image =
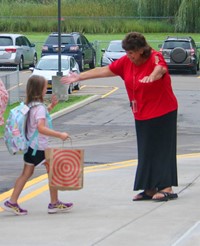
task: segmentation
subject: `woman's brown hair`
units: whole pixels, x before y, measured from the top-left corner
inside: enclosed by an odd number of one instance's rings
[[[130,32],[132,33],[128,33],[122,42],[122,46],[124,50],[128,51],[132,50],[133,51],[137,51],[141,49],[142,47],[143,51],[142,57],[147,58],[150,56],[152,48],[149,45],[146,41],[145,37],[141,34],[137,32]]]
[[[33,101],[36,101],[43,102],[43,91],[46,84],[46,80],[45,78],[41,76],[33,75],[28,80],[26,88],[26,104],[28,104]]]

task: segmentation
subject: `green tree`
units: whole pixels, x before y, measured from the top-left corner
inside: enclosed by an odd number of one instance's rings
[[[142,0],[138,0],[138,12],[139,16],[143,17],[147,16],[156,17],[163,17],[174,16],[177,12],[182,1],[182,0]]]
[[[200,0],[182,0],[182,2],[179,9],[177,14],[176,19],[175,31],[180,32],[188,32],[192,33],[199,32],[200,30],[200,14],[199,16],[200,10]]]

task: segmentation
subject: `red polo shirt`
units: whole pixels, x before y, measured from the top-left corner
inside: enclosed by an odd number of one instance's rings
[[[153,50],[148,60],[143,64],[139,66],[135,65],[126,55],[109,65],[110,70],[115,74],[120,76],[124,81],[130,102],[134,100],[137,105],[137,110],[134,114],[136,120],[145,120],[161,116],[177,109],[178,106],[177,101],[172,89],[171,83],[171,79],[168,71],[164,74],[162,78],[153,82],[147,83],[142,83],[138,80],[150,75],[154,69],[156,65],[160,65],[167,68],[167,66],[162,55],[158,51]]]

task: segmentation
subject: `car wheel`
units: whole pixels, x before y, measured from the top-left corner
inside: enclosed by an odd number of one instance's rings
[[[96,56],[94,55],[91,63],[89,63],[89,68],[91,69],[95,68],[96,64]]]
[[[176,47],[178,48],[174,48],[171,53],[170,55],[172,60],[176,63],[180,63],[184,62],[187,57],[187,51],[180,47]]]
[[[37,63],[37,55],[35,54],[33,59],[33,63],[29,66],[34,67],[35,67]]]
[[[197,66],[198,65],[194,66],[191,70],[192,74],[197,74]]]
[[[84,62],[84,58],[83,55],[79,65],[79,68],[81,72],[84,71],[85,63]]]
[[[20,59],[19,65],[19,69],[20,71],[24,69],[24,60],[22,56]]]
[[[200,67],[199,69],[199,63],[198,61],[197,67],[197,71],[199,71]]]
[[[74,90],[80,90],[80,84],[79,83],[74,86]]]
[[[68,94],[72,94],[73,89],[73,85],[72,82],[69,86],[68,90]]]

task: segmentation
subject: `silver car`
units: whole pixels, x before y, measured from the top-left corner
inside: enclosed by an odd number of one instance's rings
[[[25,68],[25,66],[34,66],[37,62],[37,53],[35,48],[35,44],[32,44],[28,39],[28,38],[23,35],[6,33],[7,34],[0,34],[0,66],[18,66],[20,71],[21,70]]]
[[[122,41],[120,40],[113,40],[112,42],[111,40],[107,48],[108,49],[101,49],[101,50],[103,53],[101,60],[101,66],[106,66],[110,64],[114,61],[120,58],[126,54],[125,50],[122,47]]]
[[[29,68],[32,72],[31,76],[33,75],[37,75],[45,77],[48,82],[47,94],[52,94],[52,76],[56,76],[58,71],[58,55],[47,55],[49,56],[44,56],[40,58],[40,59],[36,65],[35,68]],[[71,72],[80,73],[79,66],[75,59],[71,56],[62,55],[61,58],[61,70],[64,76],[68,75]],[[76,82],[69,85],[68,94],[71,94],[73,90],[79,90],[80,88],[80,82]]]

